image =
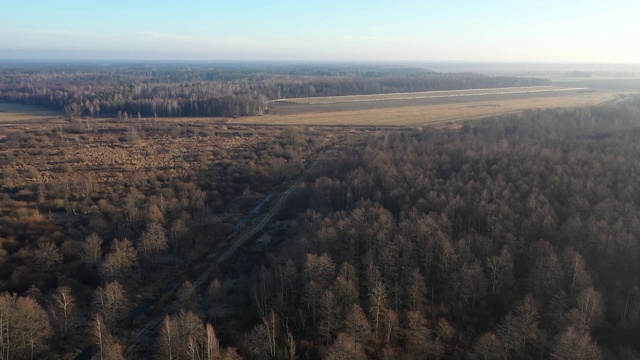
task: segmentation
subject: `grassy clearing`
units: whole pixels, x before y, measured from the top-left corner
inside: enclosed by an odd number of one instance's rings
[[[549,86],[534,86],[528,87],[493,88],[439,91],[379,94],[365,95],[357,95],[322,97],[301,98],[283,99],[274,101],[273,103],[312,104],[328,104],[339,103],[362,102],[384,101],[399,100],[430,99],[464,97],[480,97],[494,95],[521,94],[546,93],[573,92],[586,89]]]
[[[609,92],[577,92],[560,96],[553,95],[519,99],[489,99],[478,97],[472,100],[447,104],[435,104],[431,105],[382,108],[373,107],[369,109],[348,111],[338,111],[318,112],[278,115],[270,115],[242,118],[233,120],[232,123],[252,124],[289,124],[320,125],[417,125],[467,119],[521,111],[527,109],[536,109],[583,106],[596,104],[613,99],[613,94]]]
[[[63,115],[61,112],[54,111],[45,108],[12,103],[0,102],[0,122],[12,122],[30,120],[37,120],[54,117],[59,117]]]

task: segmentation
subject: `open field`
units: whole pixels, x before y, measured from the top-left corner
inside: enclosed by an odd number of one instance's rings
[[[62,113],[50,110],[45,108],[12,103],[0,102],[0,123],[19,121],[38,120],[55,117],[59,117],[63,115]]]
[[[339,96],[283,99],[271,102],[276,106],[283,104],[329,104],[378,101],[409,100],[428,99],[460,98],[473,97],[484,97],[490,95],[536,94],[545,93],[557,93],[581,91],[588,90],[588,88],[565,87],[545,86],[533,86],[527,87],[493,88],[437,91],[399,93]]]
[[[536,109],[583,106],[601,103],[614,98],[614,91],[593,91],[567,90],[550,92],[522,92],[518,93],[478,95],[412,99],[410,98],[387,100],[323,103],[306,105],[299,103],[282,105],[278,103],[274,111],[267,115],[237,119],[232,122],[247,124],[301,124],[336,125],[419,125],[467,119],[516,112],[528,109]]]

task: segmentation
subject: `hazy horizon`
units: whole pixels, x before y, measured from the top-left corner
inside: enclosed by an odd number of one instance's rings
[[[391,2],[385,1],[283,1],[272,3],[257,0],[228,3],[220,3],[195,0],[178,4],[168,1],[113,2],[88,4],[75,0],[51,1],[38,0],[26,2],[0,2],[0,12],[8,15],[0,27],[0,59],[71,60],[270,61],[402,62],[482,62],[580,64],[640,64],[640,49],[634,46],[634,35],[640,33],[640,24],[636,20],[640,12],[640,4],[627,0],[617,2],[616,7],[594,0],[556,2],[547,0],[525,3],[502,0],[491,0],[480,3],[468,0],[452,2],[403,0]]]

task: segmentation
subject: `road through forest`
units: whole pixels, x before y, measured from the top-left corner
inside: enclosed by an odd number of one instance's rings
[[[220,255],[209,259],[210,265],[193,281],[193,285],[196,290],[204,285],[216,269],[236,253],[247,241],[251,239],[265,228],[271,221],[289,197],[307,175],[316,168],[320,158],[318,156],[298,178],[278,199],[271,207],[258,223],[234,239],[230,240],[231,245]],[[177,299],[166,306],[162,312],[151,317],[141,329],[137,333],[125,349],[125,358],[132,358],[139,349],[144,345],[160,326],[164,320],[166,315],[170,314],[178,309],[180,304]],[[168,289],[167,293],[162,294],[157,302],[149,308],[153,307],[157,305],[177,290],[178,286],[175,286]]]

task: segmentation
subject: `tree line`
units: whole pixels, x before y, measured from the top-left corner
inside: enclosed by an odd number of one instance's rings
[[[406,67],[347,66],[331,65],[313,67],[300,65],[243,65],[222,64],[216,65],[178,64],[173,65],[151,64],[116,64],[107,66],[86,64],[74,66],[31,64],[0,69],[0,99],[59,110],[74,109],[74,115],[93,116],[115,116],[119,113],[125,113],[129,116],[153,117],[158,116],[216,116],[229,117],[265,114],[268,100],[288,98],[369,94],[543,85],[550,85],[549,79],[500,76],[494,77],[471,73],[437,73],[426,69]]]

